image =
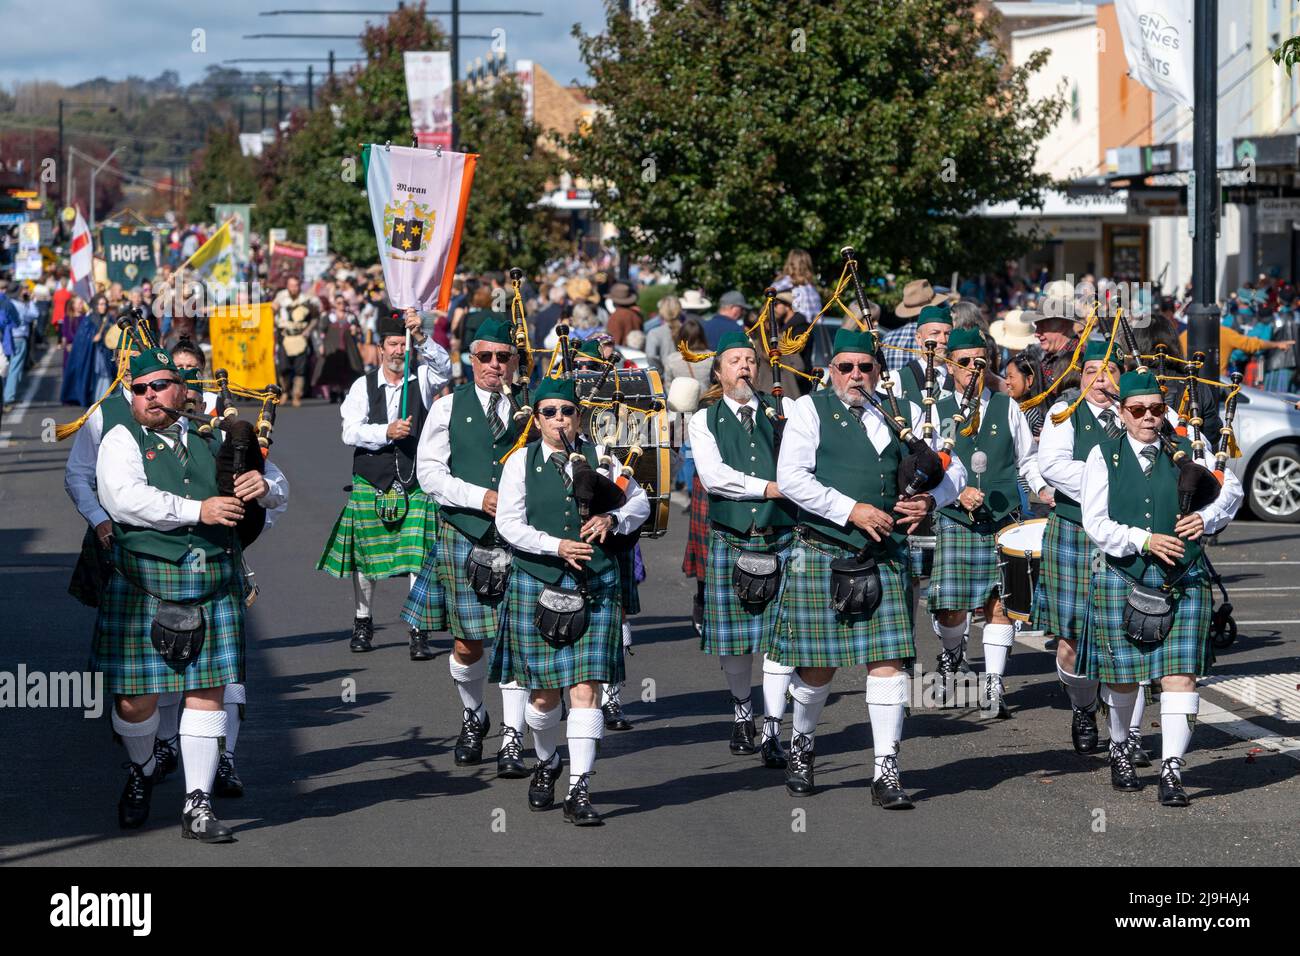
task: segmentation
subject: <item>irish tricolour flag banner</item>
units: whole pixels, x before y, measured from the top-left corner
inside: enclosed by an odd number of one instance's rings
[[[478,154],[376,145],[366,147],[367,192],[388,295],[394,309],[447,309],[464,220]]]

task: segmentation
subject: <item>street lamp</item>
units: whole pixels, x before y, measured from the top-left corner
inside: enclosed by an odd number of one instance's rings
[[[95,195],[96,177],[113,158],[126,147],[124,145],[118,147],[111,152],[108,157],[104,160],[91,172],[90,181],[90,196],[89,205],[90,221],[89,228],[93,232],[95,225]]]

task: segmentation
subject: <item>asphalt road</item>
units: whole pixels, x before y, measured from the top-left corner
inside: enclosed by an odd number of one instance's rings
[[[183,783],[178,774],[154,794],[153,816],[144,830],[123,835],[114,820],[125,752],[111,744],[108,716],[90,721],[74,709],[0,709],[0,862],[61,865],[570,863],[689,864],[763,863],[1032,865],[1293,864],[1300,855],[1300,762],[1202,722],[1196,731],[1185,777],[1193,805],[1183,812],[1158,807],[1153,770],[1139,795],[1115,794],[1103,758],[1076,756],[1068,744],[1069,711],[1049,654],[1018,646],[1009,663],[1008,686],[1014,719],[988,723],[971,711],[915,710],[904,726],[903,780],[918,802],[911,813],[888,813],[870,806],[868,730],[861,667],[839,672],[817,736],[819,794],[792,800],[780,774],[727,751],[730,711],[718,665],[701,653],[689,623],[691,584],[680,573],[686,518],[675,510],[668,536],[643,546],[650,577],[643,587],[626,699],[635,730],[606,735],[591,785],[608,825],[581,831],[564,824],[560,811],[529,813],[525,781],[496,780],[491,765],[457,769],[450,756],[461,712],[443,654],[431,663],[411,663],[398,613],[405,588],[397,580],[379,585],[375,612],[376,652],[350,654],[351,587],[313,569],[349,482],[349,451],[339,442],[337,408],[312,403],[282,412],[273,454],[292,482],[290,512],[249,553],[263,591],[249,618],[249,703],[237,753],[248,793],[241,801],[218,801],[217,814],[239,828],[236,844],[212,848],[181,840],[177,828]],[[61,486],[67,446],[40,440],[44,422],[74,417],[50,402],[57,377],[49,374],[32,392],[35,403],[0,426],[0,542],[0,672],[83,670],[94,615],[64,591],[84,528]],[[1241,625],[1239,642],[1220,657],[1216,675],[1296,674],[1300,631],[1300,529],[1240,521],[1213,551],[1242,620],[1286,622]],[[1252,721],[1259,733],[1296,734],[1282,706],[1247,707],[1210,687],[1205,697]],[[927,622],[918,629],[921,660],[929,666],[938,648]],[[1147,714],[1148,743],[1158,745],[1158,713]],[[490,687],[488,702],[497,723],[500,695]],[[347,681],[355,681],[356,702],[343,700]],[[978,667],[982,652],[975,634],[971,653]]]

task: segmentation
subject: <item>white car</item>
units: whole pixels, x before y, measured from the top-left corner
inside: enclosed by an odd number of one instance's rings
[[[1229,466],[1241,481],[1246,492],[1246,504],[1256,517],[1266,521],[1289,522],[1300,520],[1300,411],[1294,407],[1300,396],[1243,387],[1239,395],[1234,426],[1237,442],[1242,454],[1239,459],[1229,459]]]

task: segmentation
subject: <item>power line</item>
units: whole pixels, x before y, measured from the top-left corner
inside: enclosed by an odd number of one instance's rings
[[[261,12],[258,16],[301,15],[390,15],[401,11],[398,9],[371,10],[278,10]],[[542,16],[542,12],[518,10],[478,10],[474,11],[459,11],[459,16],[485,15],[494,16]],[[426,11],[426,16],[451,16],[453,11],[447,10]]]
[[[222,60],[222,64],[249,63],[266,63],[299,62],[309,63],[324,62],[329,62],[331,58],[325,57],[247,57]],[[366,58],[362,57],[346,58],[335,57],[333,62],[365,62]]]

